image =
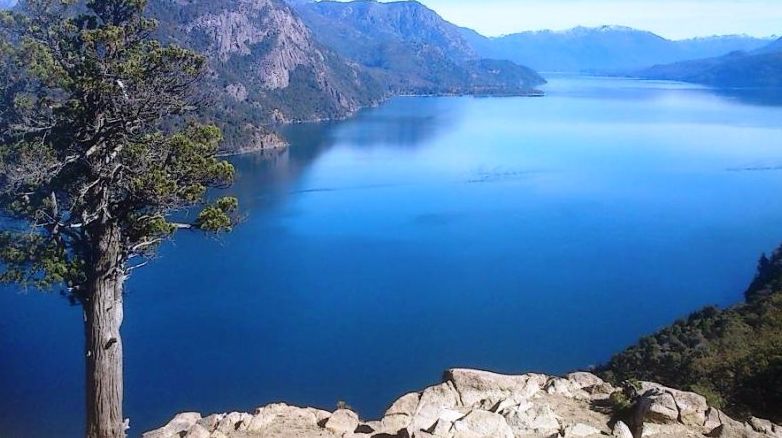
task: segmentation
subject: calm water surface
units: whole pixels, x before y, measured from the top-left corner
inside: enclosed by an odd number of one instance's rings
[[[343,123],[293,126],[286,133],[293,147],[283,153],[235,158],[239,176],[235,189],[247,214],[247,222],[220,241],[184,232],[163,248],[160,261],[133,276],[128,287],[124,333],[126,357],[126,415],[131,416],[132,436],[164,423],[177,411],[215,412],[244,409],[275,401],[330,408],[344,399],[366,417],[378,416],[389,401],[407,391],[437,382],[443,369],[460,365],[508,372],[542,371],[556,373],[600,363],[636,338],[706,304],[725,305],[739,301],[759,255],[782,242],[782,108],[758,96],[715,92],[679,84],[603,79],[558,78],[551,81],[546,98],[400,98]],[[6,437],[78,437],[82,426],[83,367],[81,313],[56,295],[22,294],[7,289],[0,294],[0,429]]]

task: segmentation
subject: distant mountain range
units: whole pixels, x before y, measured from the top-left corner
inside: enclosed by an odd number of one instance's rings
[[[782,38],[771,44],[759,49],[748,52],[737,51],[723,56],[656,66],[642,70],[635,75],[641,78],[671,80],[699,83],[716,87],[749,88],[782,88]]]
[[[534,92],[534,87],[545,82],[536,72],[508,61],[483,60],[463,38],[457,28],[417,2],[387,4],[365,1],[344,4],[332,2],[315,3],[277,0],[235,0],[216,2],[209,0],[149,0],[149,11],[160,23],[158,32],[160,37],[206,54],[209,59],[210,73],[203,88],[214,100],[206,116],[221,123],[229,145],[233,150],[274,145],[280,141],[265,127],[279,123],[344,118],[365,107],[374,105],[391,96],[401,94],[528,94]]]
[[[768,44],[770,40],[741,35],[719,36],[672,41],[650,32],[621,26],[604,26],[595,28],[579,27],[565,31],[545,31],[526,32],[493,38],[487,38],[469,29],[462,29],[462,34],[481,56],[509,60],[527,65],[539,71],[553,72],[609,73],[640,69],[654,65],[723,55],[735,51],[751,51]]]
[[[221,123],[231,150],[263,147],[281,142],[267,127],[279,123],[343,118],[396,94],[448,95],[453,94],[494,95],[535,95],[535,88],[546,81],[534,70],[580,72],[644,72],[644,77],[666,78],[716,84],[737,83],[726,78],[763,76],[765,80],[747,80],[741,83],[774,83],[778,78],[778,52],[782,43],[742,36],[730,36],[671,41],[654,34],[624,27],[577,28],[564,32],[540,31],[490,38],[448,22],[432,10],[415,1],[381,3],[371,0],[349,2],[292,0],[149,0],[149,13],[160,21],[158,37],[202,52],[209,58],[209,74],[203,88],[213,101],[204,116]],[[12,7],[16,0],[0,0],[0,7]],[[690,59],[702,60],[663,66]]]
[[[384,3],[362,0],[347,3],[331,1],[293,3],[300,16],[312,31],[316,39],[345,57],[364,66],[389,87],[391,94],[527,94],[536,86],[545,82],[537,73],[530,69],[506,60],[485,60],[462,34],[462,29],[446,21],[432,10],[415,1]]]

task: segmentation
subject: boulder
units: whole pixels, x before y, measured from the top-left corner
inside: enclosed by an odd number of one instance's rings
[[[553,410],[547,405],[530,405],[525,409],[511,409],[503,411],[502,413],[507,423],[516,435],[541,434],[545,435],[559,432],[561,427],[559,418]]]
[[[715,408],[710,407],[707,411],[705,417],[706,417],[703,426],[708,433],[721,425],[726,422],[727,417],[724,413],[719,410]]]
[[[421,399],[421,394],[416,392],[414,393],[409,393],[397,399],[385,413],[385,416],[394,415],[404,415],[413,416],[418,406]]]
[[[470,407],[484,401],[495,403],[508,399],[520,400],[532,398],[543,386],[547,382],[548,376],[536,374],[529,374],[518,376],[503,375],[484,371],[461,369],[450,369],[445,374],[445,381],[450,382],[459,394],[462,405]]]
[[[729,422],[721,425],[709,432],[706,436],[712,438],[768,438],[769,436],[755,431],[748,425],[735,422]]]
[[[236,431],[246,431],[249,424],[253,418],[250,414],[246,413],[233,412],[224,416],[217,425],[216,430],[227,434]]]
[[[778,426],[767,420],[762,419],[755,417],[751,417],[748,422],[749,425],[754,431],[776,437],[778,436],[782,437],[782,429]]]
[[[452,433],[453,426],[453,422],[449,421],[442,418],[437,420],[435,424],[429,430],[425,431],[435,437],[442,437],[447,438],[451,437]]]
[[[444,410],[457,408],[462,405],[459,395],[450,381],[442,384],[430,387],[424,390],[422,394],[418,405],[408,427],[413,430],[427,430],[434,425]]]
[[[704,425],[706,418],[706,414],[709,409],[709,405],[704,397],[695,393],[672,390],[673,397],[679,412],[679,421],[684,425],[696,427]]]
[[[553,377],[544,385],[544,390],[549,394],[562,396],[568,398],[572,398],[580,400],[586,400],[590,399],[590,396],[579,383],[566,379],[557,377]]]
[[[581,438],[597,436],[601,434],[600,430],[594,427],[582,423],[578,423],[566,427],[561,435],[565,438]]]
[[[501,415],[481,410],[473,410],[462,418],[454,422],[451,430],[453,434],[453,438],[514,438],[514,433]]]
[[[187,431],[186,436],[189,438],[210,438],[211,434],[210,430],[200,424],[196,423],[190,427]]]
[[[618,421],[614,426],[612,430],[612,436],[616,438],[634,438],[632,433],[629,427],[622,421]]]
[[[201,425],[205,428],[210,431],[214,431],[217,427],[220,422],[225,416],[225,414],[212,414],[197,421],[197,424]]]
[[[316,426],[319,422],[329,417],[330,413],[309,408],[304,409],[280,403],[258,408],[253,416],[246,420],[247,424],[245,430],[252,432],[259,432],[274,426],[287,427],[299,429],[312,427]]]
[[[650,416],[649,420],[663,424],[674,422],[679,422],[688,426],[697,427],[702,427],[706,422],[706,416],[709,406],[706,400],[703,396],[690,392],[681,391],[665,387],[654,383],[646,382],[641,382],[641,389],[644,395],[650,395],[653,401],[649,414]]]
[[[652,383],[642,382],[626,422],[617,422],[609,433],[611,414],[602,398],[616,391],[611,385],[588,373],[572,373],[563,378],[532,374],[509,376],[474,370],[454,369],[446,372],[443,383],[415,392],[403,395],[390,406],[381,420],[361,422],[357,414],[351,410],[339,409],[333,413],[311,408],[300,408],[283,404],[272,404],[257,409],[254,414],[241,413],[217,414],[203,418],[197,413],[179,414],[162,428],[144,434],[143,438],[515,438],[589,438],[611,435],[615,438],[699,438],[705,436],[720,438],[782,438],[780,427],[766,420],[752,418],[746,423],[735,421],[719,410],[708,405],[705,398],[693,393],[676,390]]]
[[[656,389],[645,391],[642,397],[642,402],[638,405],[641,410],[645,411],[640,417],[645,422],[650,422],[660,424],[678,424],[679,412],[672,393],[660,391]]]
[[[168,438],[182,435],[180,434],[185,433],[203,417],[198,413],[189,412],[176,415],[171,421],[161,428],[146,433],[142,435],[142,438]]]
[[[345,409],[337,409],[327,420],[325,424],[325,429],[337,435],[342,435],[355,432],[359,424],[359,420],[358,416],[355,412]]]

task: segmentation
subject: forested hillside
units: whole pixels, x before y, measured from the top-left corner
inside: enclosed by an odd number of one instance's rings
[[[655,66],[642,71],[637,75],[643,78],[671,80],[698,83],[718,87],[749,88],[782,88],[782,40],[778,40],[770,45],[752,52],[734,52],[724,56]]]
[[[395,94],[528,94],[545,80],[532,70],[509,61],[490,60],[482,57],[462,34],[462,29],[446,21],[434,11],[417,2],[403,2],[381,3],[374,1],[361,1],[347,2],[323,1],[321,2],[296,2],[296,10],[320,42],[368,69]]]
[[[712,307],[701,310],[651,336],[641,339],[638,343],[612,358],[600,371],[604,378],[616,382],[632,379],[655,381],[676,388],[693,391],[706,395],[714,405],[719,406],[733,416],[744,417],[752,415],[782,422],[782,247],[769,258],[761,259],[756,277],[746,292],[746,303],[724,310]]]

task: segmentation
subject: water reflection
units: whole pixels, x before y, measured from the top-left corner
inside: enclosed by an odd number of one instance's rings
[[[715,88],[692,83],[657,80],[641,80],[630,78],[602,77],[579,77],[577,82],[572,75],[551,75],[548,85],[543,87],[549,96],[557,97],[562,96],[593,99],[598,96],[604,100],[626,100],[630,98],[637,100],[658,100],[674,96],[678,98],[711,95],[743,104],[761,106],[782,106],[782,88]]]
[[[433,98],[399,99],[388,102],[381,112],[371,109],[363,111],[354,118],[346,121],[322,123],[308,123],[292,125],[282,128],[281,133],[291,147],[242,155],[230,158],[237,170],[237,178],[232,191],[242,199],[243,208],[249,210],[260,208],[270,209],[287,199],[290,195],[302,192],[294,186],[317,160],[337,144],[350,148],[370,149],[375,148],[389,148],[413,150],[427,144],[427,142],[460,123],[464,115],[465,102],[455,104],[452,100]]]
[[[782,88],[772,89],[722,89],[716,88],[709,90],[714,94],[723,98],[740,102],[740,103],[759,106],[765,106],[778,107],[782,106]]]

